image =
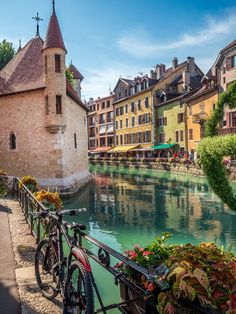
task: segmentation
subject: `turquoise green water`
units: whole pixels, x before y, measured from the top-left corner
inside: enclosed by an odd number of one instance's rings
[[[103,166],[92,166],[90,170],[93,175],[93,180],[89,185],[74,197],[64,201],[65,208],[73,208],[86,207],[88,212],[80,214],[79,221],[86,224],[88,233],[116,250],[121,252],[137,243],[144,246],[152,241],[157,234],[167,231],[173,234],[169,243],[198,243],[204,241],[212,241],[223,246],[227,249],[231,248],[236,254],[236,214],[226,208],[209,188],[206,180],[194,176],[176,175],[165,172],[153,172],[149,170],[131,170],[124,168],[115,168]],[[109,275],[98,266],[93,264],[93,268],[99,288],[106,303],[118,301],[118,294],[113,285],[113,277]]]

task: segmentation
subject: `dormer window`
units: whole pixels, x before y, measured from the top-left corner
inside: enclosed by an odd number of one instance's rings
[[[55,72],[57,73],[61,73],[61,56],[57,54],[55,56]]]

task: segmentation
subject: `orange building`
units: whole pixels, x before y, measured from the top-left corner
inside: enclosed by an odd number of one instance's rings
[[[215,83],[211,83],[205,77],[203,80],[203,84],[202,88],[195,93],[189,97],[185,99],[186,122],[186,149],[190,152],[194,152],[196,157],[196,149],[198,144],[204,136],[204,123],[210,116],[215,107],[218,100],[218,89]]]

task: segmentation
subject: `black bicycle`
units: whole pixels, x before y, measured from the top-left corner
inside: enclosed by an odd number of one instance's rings
[[[82,224],[69,224],[63,220],[63,215],[69,215],[74,216],[79,211],[83,211],[86,209],[81,209],[79,210],[63,210],[59,212],[44,211],[34,214],[35,218],[40,218],[42,221],[49,220],[49,224],[50,228],[48,237],[40,241],[37,248],[35,258],[35,269],[36,279],[44,297],[50,300],[54,299],[60,292],[63,298],[63,314],[76,313],[94,314],[94,298],[92,278],[91,267],[87,256],[81,247],[76,245],[78,240],[77,235],[81,231],[86,229],[86,226]],[[63,245],[63,236],[69,248],[69,254],[65,257]],[[72,230],[73,234],[72,236],[69,235],[68,228]]]

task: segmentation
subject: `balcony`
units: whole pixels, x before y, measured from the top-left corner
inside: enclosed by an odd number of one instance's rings
[[[219,131],[220,135],[235,134],[236,134],[236,126],[234,127],[221,128]]]
[[[209,117],[207,113],[203,112],[201,113],[199,113],[192,116],[192,122],[195,123],[201,124],[202,123],[208,119]]]

